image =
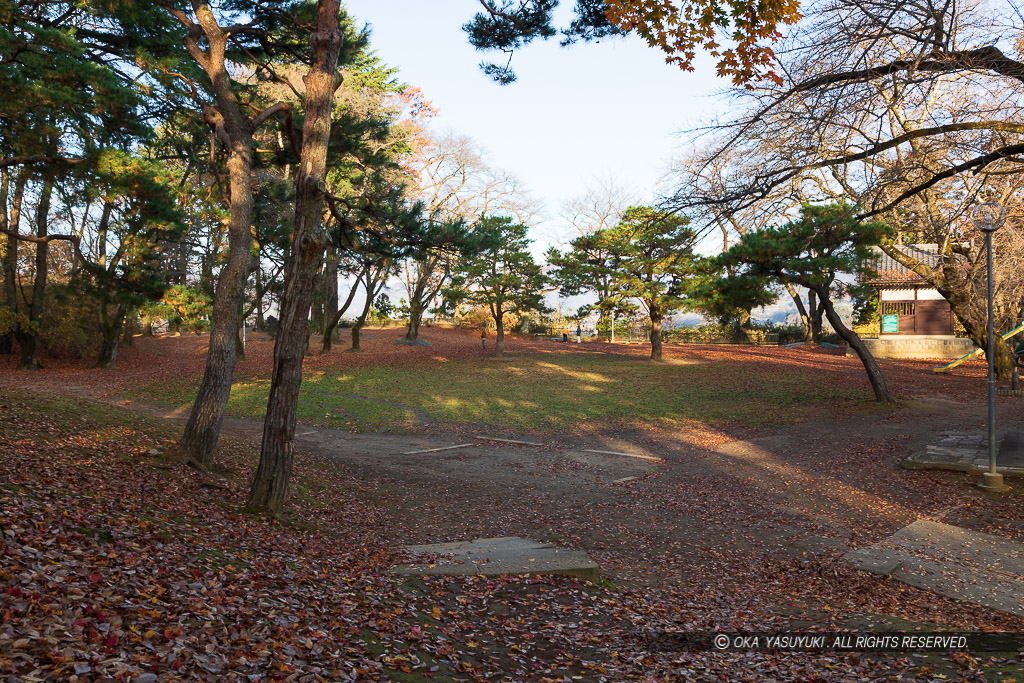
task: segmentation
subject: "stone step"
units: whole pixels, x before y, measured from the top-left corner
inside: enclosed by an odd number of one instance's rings
[[[405,549],[414,554],[426,553],[442,556],[428,560],[400,565],[391,570],[394,575],[514,575],[567,574],[590,580],[597,580],[600,570],[599,565],[583,551],[559,548],[548,544],[518,537],[499,537],[437,544],[410,546]]]

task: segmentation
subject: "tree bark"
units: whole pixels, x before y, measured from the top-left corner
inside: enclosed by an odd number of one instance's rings
[[[322,342],[321,353],[327,353],[331,351],[333,339],[336,329],[342,317],[350,306],[358,289],[358,284],[361,278],[361,274],[355,283],[351,288],[345,302],[335,313],[325,326]]]
[[[184,41],[186,48],[209,78],[216,103],[203,109],[203,119],[227,153],[229,222],[228,227],[228,254],[214,289],[208,350],[204,374],[182,438],[182,445],[190,461],[202,467],[211,465],[229,395],[236,363],[239,316],[245,284],[250,271],[253,209],[252,172],[253,129],[264,120],[249,121],[235,92],[225,57],[230,34],[220,27],[207,3],[192,2],[196,22],[182,21],[189,29]],[[212,255],[203,266],[212,269]],[[208,45],[205,51],[199,44],[203,37]]]
[[[424,312],[424,308],[417,303],[410,302],[409,311],[409,322],[405,339],[409,341],[414,341],[418,340],[418,334]]]
[[[13,313],[18,312],[18,289],[16,272],[19,245],[17,239],[7,235],[6,249],[0,267],[3,271],[4,301],[8,309]],[[4,204],[5,220],[9,230],[19,231],[21,210],[28,173],[25,169],[18,173],[15,181],[14,192],[11,199],[11,209],[9,214],[6,213],[6,201]],[[13,333],[4,337],[0,345],[0,351],[8,354],[13,353],[15,336]]]
[[[354,323],[351,329],[351,346],[349,350],[353,352],[360,352],[360,337],[361,329],[364,327],[370,311],[375,294],[375,278],[369,268],[365,273],[366,300],[362,311],[360,315]]]
[[[883,374],[872,354],[857,334],[845,325],[835,311],[831,301],[826,291],[822,290],[816,292],[829,322],[842,339],[848,343],[858,355],[866,371],[877,401],[883,403],[891,403],[895,402],[889,391]]]
[[[30,370],[42,369],[38,359],[40,342],[39,321],[43,310],[48,271],[48,243],[44,241],[36,243],[35,270],[29,314],[29,319],[33,326],[33,330],[24,330],[16,336],[22,349],[19,369]],[[48,233],[48,222],[52,193],[55,180],[51,177],[45,177],[36,214],[36,237],[45,238]]]
[[[655,305],[649,305],[649,315],[651,323],[650,341],[651,343],[651,352],[650,359],[656,361],[661,361],[663,356],[662,329],[663,315],[659,307]]]
[[[320,330],[322,334],[326,328],[326,323],[333,319],[339,308],[339,263],[338,249],[331,245],[327,250],[323,288],[324,305],[323,309],[324,315]]]
[[[405,337],[407,341],[418,341],[418,333],[422,323],[422,317],[428,306],[430,300],[434,298],[440,290],[448,276],[447,268],[439,275],[438,280],[431,285],[430,279],[439,269],[440,257],[436,255],[430,255],[419,265],[418,276],[413,286],[407,288],[409,295],[409,323]]]
[[[0,230],[9,230],[9,224],[8,203],[10,187],[10,177],[9,170],[5,167],[0,169]],[[0,237],[3,248],[3,256],[0,256],[0,262],[5,261],[7,253],[17,249],[17,240],[13,236],[0,233]],[[10,354],[13,349],[13,336],[5,333],[0,339],[0,354]],[[2,271],[5,276],[7,271]]]
[[[809,289],[808,294],[808,313],[810,325],[810,340],[814,343],[820,343],[822,336],[822,316],[824,311],[825,303],[815,291]]]
[[[105,302],[100,305],[100,323],[102,339],[100,352],[96,367],[104,369],[114,369],[125,318],[127,311],[127,305],[121,304],[115,305],[112,313],[110,309],[112,305]]]
[[[753,328],[751,321],[751,311],[748,309],[739,309],[737,312],[737,316],[739,324],[739,329],[745,341],[750,342],[752,341]]]
[[[504,312],[500,303],[497,307],[493,317],[496,325],[495,352],[495,356],[499,357],[503,355],[504,341]]]
[[[311,69],[304,78],[306,89],[306,109],[300,165],[297,180],[295,219],[292,246],[281,305],[281,318],[275,345],[273,371],[258,469],[251,486],[248,507],[276,516],[280,515],[286,498],[293,461],[293,441],[307,327],[306,321],[311,303],[315,276],[328,241],[322,225],[324,215],[326,164],[331,125],[331,107],[334,94],[341,80],[337,67],[342,39],[339,22],[340,0],[319,0],[317,27],[312,39],[313,56]]]
[[[803,302],[799,294],[791,283],[786,283],[785,287],[795,304],[804,329],[803,341],[809,342],[813,341],[811,321]]]
[[[136,322],[138,321],[137,314],[128,315],[126,314],[123,327],[122,340],[121,342],[124,347],[134,347],[134,335],[137,328]]]
[[[203,377],[182,438],[182,445],[190,461],[207,468],[212,462],[232,384],[234,368],[237,362],[237,346],[240,306],[250,266],[251,225],[253,208],[251,138],[247,135],[245,140],[236,141],[229,150],[228,163],[230,191],[230,216],[228,230],[228,255],[223,269],[218,279],[213,299],[207,358]]]

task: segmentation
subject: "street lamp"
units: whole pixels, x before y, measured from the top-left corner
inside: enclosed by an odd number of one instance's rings
[[[992,239],[993,233],[1001,227],[1005,220],[1006,214],[1004,207],[998,202],[988,202],[978,205],[972,212],[972,221],[975,227],[983,231],[986,237],[987,283],[987,344],[986,355],[988,366],[988,430],[989,470],[984,473],[981,488],[992,491],[1003,491],[1007,489],[1003,481],[1003,476],[997,472],[996,419],[996,399],[994,359],[995,353],[993,262],[993,252]]]

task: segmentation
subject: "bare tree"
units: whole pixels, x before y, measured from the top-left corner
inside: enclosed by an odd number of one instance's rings
[[[466,229],[471,227],[480,216],[495,214],[509,215],[525,225],[536,212],[536,208],[515,176],[493,168],[487,162],[483,153],[473,139],[449,134],[428,138],[410,165],[417,198],[424,202],[430,229],[440,232],[460,224]],[[402,263],[400,274],[408,296],[409,322],[405,340],[408,344],[416,342],[424,313],[450,280],[458,253],[453,240],[434,239],[431,245],[418,249]]]
[[[613,178],[609,177],[599,180],[587,186],[582,193],[565,201],[562,208],[562,216],[579,235],[587,235],[612,227],[617,224],[628,207],[639,204],[639,200],[635,193],[623,186]]]
[[[708,163],[726,161],[725,185],[714,197],[702,196],[682,183],[671,202],[676,209],[717,206],[733,211],[844,198],[859,202],[864,208],[861,217],[878,216],[897,229],[896,236],[880,245],[889,255],[935,286],[946,298],[976,344],[985,345],[983,308],[979,310],[967,268],[980,262],[978,243],[966,229],[965,215],[976,202],[1007,194],[997,186],[1020,169],[1024,124],[1020,124],[1024,90],[1024,65],[1004,53],[1022,47],[1007,40],[1007,27],[1019,34],[1020,14],[1013,2],[899,3],[889,0],[825,0],[809,7],[808,18],[778,50],[785,83],[733,91],[739,115],[712,125],[715,151],[708,156]],[[912,241],[939,244],[940,263],[928,265],[907,254],[899,245]],[[1010,360],[1006,345],[999,345],[1000,376],[1009,373]]]

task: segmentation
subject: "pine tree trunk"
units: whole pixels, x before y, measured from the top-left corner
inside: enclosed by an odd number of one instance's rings
[[[358,285],[362,276],[360,275],[352,286],[344,303],[335,313],[325,327],[322,343],[321,353],[331,352],[333,337],[342,317],[350,306],[358,289]]]
[[[503,356],[504,340],[504,334],[503,313],[500,312],[495,318],[496,327],[495,350],[495,356]]]
[[[115,365],[127,308],[124,304],[117,305],[111,313],[110,304],[104,302],[100,307],[101,348],[97,363],[97,367],[104,369],[113,369]]]
[[[808,312],[810,323],[810,340],[814,343],[820,343],[822,338],[822,319],[825,303],[815,291],[809,289],[808,294]]]
[[[746,342],[751,342],[753,338],[753,329],[751,321],[751,314],[750,310],[744,309],[739,309],[737,313],[739,324],[739,330]]]
[[[371,269],[367,268],[364,272],[366,293],[366,299],[363,310],[352,326],[351,331],[351,337],[352,343],[349,350],[353,352],[360,352],[360,336],[361,330],[365,325],[372,307],[372,303],[375,292],[375,278]]]
[[[285,502],[292,468],[297,401],[302,377],[302,364],[307,328],[306,322],[312,298],[314,278],[327,244],[326,235],[322,229],[327,155],[331,126],[331,109],[334,93],[340,83],[337,66],[341,43],[339,22],[340,0],[319,0],[317,27],[312,39],[313,56],[311,69],[304,78],[306,89],[306,106],[300,167],[297,179],[295,219],[290,256],[281,306],[281,320],[275,344],[273,372],[258,469],[251,486],[248,507],[276,516],[280,515]]]
[[[263,287],[264,285],[263,280],[262,269],[259,264],[259,258],[257,258],[255,281],[255,296],[256,328],[262,331],[266,328],[264,313],[264,299],[265,293]]]
[[[421,323],[424,310],[422,306],[419,302],[410,302],[409,315],[409,322],[405,339],[409,341],[418,341],[418,334]]]
[[[889,392],[884,376],[870,351],[856,333],[845,325],[835,311],[831,301],[825,291],[818,291],[820,303],[829,322],[842,339],[847,342],[856,353],[862,362],[866,371],[877,401],[883,403],[892,403],[896,401]]]
[[[6,249],[0,267],[3,271],[4,301],[8,309],[13,312],[17,312],[19,308],[18,303],[17,263],[19,245],[18,240],[8,235]],[[7,225],[11,231],[18,232],[20,228],[20,218],[26,183],[29,174],[26,169],[22,169],[17,176],[11,201],[11,211],[6,216]],[[2,351],[9,354],[13,352],[15,335],[11,334],[5,337]],[[6,202],[4,208],[6,210]]]
[[[134,346],[134,330],[135,326],[132,320],[126,317],[126,318],[122,335],[122,339],[121,343],[123,347],[129,348]]]
[[[811,321],[801,297],[795,288],[791,283],[786,283],[785,288],[793,300],[798,312],[799,317],[804,328],[803,341],[810,342],[813,338]]]
[[[10,182],[9,169],[3,166],[0,170],[0,230],[9,230],[8,197],[9,199]],[[0,244],[3,248],[3,255],[0,255],[0,262],[6,259],[6,254],[17,249],[17,242],[16,238],[5,233],[0,233]],[[10,354],[13,348],[13,338],[10,334],[0,335],[0,354]],[[5,276],[7,272],[3,271]]]
[[[339,309],[339,265],[338,250],[332,246],[328,248],[325,262],[324,287],[323,291],[324,301],[324,318],[319,331],[323,334],[326,330],[326,324],[336,316]]]
[[[662,314],[659,306],[651,305],[649,311],[651,326],[650,338],[651,346],[651,352],[650,359],[656,361],[661,361],[663,356],[662,331]]]
[[[21,349],[21,358],[19,369],[35,370],[42,369],[38,359],[40,342],[38,326],[43,309],[48,271],[48,243],[39,241],[36,245],[35,270],[29,314],[29,321],[35,325],[35,330],[25,331],[17,336]],[[44,179],[36,215],[36,236],[42,238],[47,237],[50,206],[54,182],[53,177],[48,177]]]
[[[237,362],[237,345],[240,307],[250,265],[251,228],[253,209],[251,139],[236,143],[230,149],[227,163],[230,183],[230,216],[228,228],[228,257],[217,281],[213,301],[208,349],[204,374],[182,437],[182,446],[190,461],[202,467],[209,467],[212,462],[232,384],[233,372]]]

